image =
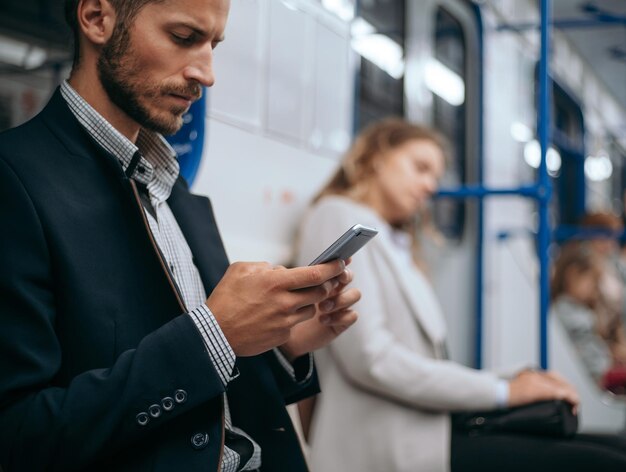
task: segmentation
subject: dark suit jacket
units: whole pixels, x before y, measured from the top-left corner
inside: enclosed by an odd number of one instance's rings
[[[50,470],[217,471],[224,442],[223,387],[193,323],[184,310],[149,233],[133,182],[126,178],[117,159],[99,148],[75,119],[57,90],[47,107],[29,123],[0,134],[0,465],[6,472]],[[248,432],[262,446],[263,470],[290,471],[307,470],[284,404],[317,393],[317,379],[298,387],[279,365],[272,352],[260,356],[237,359],[240,376],[227,387],[234,424]],[[192,251],[207,292],[211,292],[224,273],[228,262],[208,199],[191,195],[182,179],[177,180],[168,202]],[[150,405],[160,405],[161,413],[141,427],[136,415],[150,412]],[[165,410],[170,398],[174,399],[171,411]]]

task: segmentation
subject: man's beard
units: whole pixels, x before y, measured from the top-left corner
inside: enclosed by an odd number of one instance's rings
[[[202,89],[198,82],[182,86],[155,83],[142,76],[134,58],[128,31],[116,28],[111,38],[103,47],[97,65],[99,78],[110,100],[142,127],[165,135],[171,135],[178,131],[183,123],[182,116],[187,108],[183,106],[172,106],[159,112],[151,111],[149,105],[170,94],[193,97],[193,101],[201,97]]]

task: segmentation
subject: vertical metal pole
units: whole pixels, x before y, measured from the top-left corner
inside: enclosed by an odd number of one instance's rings
[[[477,211],[478,227],[477,234],[476,279],[476,308],[475,341],[476,345],[475,358],[475,368],[482,369],[483,365],[483,328],[484,322],[483,311],[484,301],[483,297],[484,275],[484,198],[479,198],[477,202],[478,209]],[[482,161],[481,159],[480,180],[480,185],[483,185],[483,174]]]
[[[484,198],[479,198],[477,202],[477,217],[478,221],[476,267],[477,271],[476,276],[476,294],[475,353],[475,367],[482,370],[483,364],[483,351],[484,297],[483,293],[484,285],[484,218],[485,202]],[[479,45],[478,49],[479,59],[479,66],[480,76],[478,82],[478,92],[479,116],[477,117],[478,129],[478,157],[479,161],[478,176],[479,185],[484,187],[484,143],[483,139],[484,135],[484,125],[482,117],[484,116],[484,82],[482,74],[484,70],[484,59],[483,28],[482,18],[480,14],[479,6],[475,5],[476,18],[478,23],[479,31],[478,37]]]
[[[543,369],[548,369],[548,319],[549,297],[549,256],[548,252],[551,238],[551,231],[548,211],[551,195],[551,182],[547,170],[547,164],[546,160],[548,147],[550,143],[550,132],[551,124],[550,107],[551,103],[550,96],[551,83],[549,74],[550,50],[551,0],[541,0],[540,6],[541,10],[541,48],[539,74],[540,95],[539,100],[539,135],[542,155],[538,178],[539,192],[538,206],[539,214],[538,246],[540,269],[540,364]]]

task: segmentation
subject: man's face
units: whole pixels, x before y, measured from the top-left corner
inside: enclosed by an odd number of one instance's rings
[[[117,26],[110,39],[103,47],[98,62],[98,71],[101,82],[111,101],[142,127],[164,134],[174,134],[182,125],[182,117],[194,101],[200,98],[203,86],[211,86],[214,81],[212,66],[213,49],[223,38],[230,0],[166,0],[161,2],[149,3],[141,9],[127,29]]]

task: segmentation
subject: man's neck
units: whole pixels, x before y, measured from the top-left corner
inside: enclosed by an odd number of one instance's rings
[[[110,100],[100,81],[96,71],[80,68],[77,70],[73,71],[68,81],[77,93],[115,128],[135,144],[141,127]]]

